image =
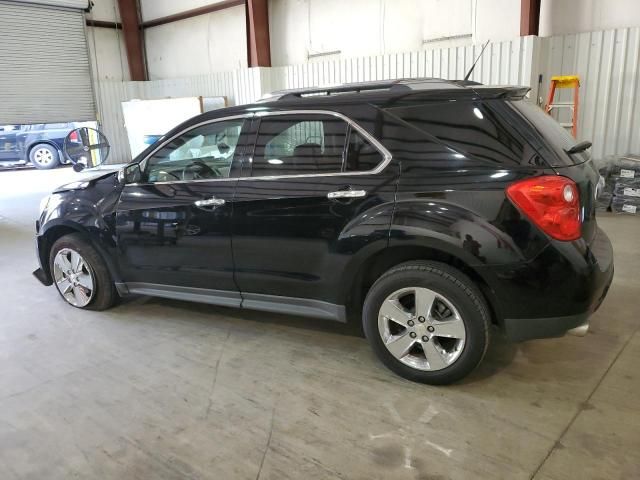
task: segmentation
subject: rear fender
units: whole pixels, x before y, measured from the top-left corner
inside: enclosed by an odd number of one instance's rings
[[[524,252],[512,237],[499,227],[499,222],[490,222],[466,208],[443,200],[431,198],[427,201],[410,200],[397,202],[396,208],[390,230],[389,247],[408,245],[421,246],[444,252],[458,258],[470,266],[513,264],[526,261],[530,251]]]

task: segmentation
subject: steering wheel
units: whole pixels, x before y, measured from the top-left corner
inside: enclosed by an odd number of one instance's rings
[[[190,165],[185,166],[182,171],[182,180],[196,179],[217,178],[222,176],[219,170],[206,164],[203,160],[198,159],[193,161]],[[193,175],[193,178],[189,178],[189,175]]]

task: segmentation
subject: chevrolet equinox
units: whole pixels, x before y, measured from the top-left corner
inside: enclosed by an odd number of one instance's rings
[[[172,129],[120,171],[63,186],[44,199],[36,226],[39,269],[33,273],[45,285],[54,284],[64,300],[76,308],[104,310],[120,296],[138,294],[300,315],[344,322],[353,315],[362,319],[364,332],[376,355],[389,369],[410,380],[433,384],[451,383],[467,375],[484,358],[491,332],[500,330],[512,341],[559,336],[569,331],[586,333],[588,318],[603,301],[614,274],[610,240],[596,225],[595,204],[600,178],[588,154],[589,142],[577,143],[561,126],[525,98],[528,88],[484,86],[473,82],[420,79],[342,85],[337,87],[281,91],[255,103],[204,113]]]

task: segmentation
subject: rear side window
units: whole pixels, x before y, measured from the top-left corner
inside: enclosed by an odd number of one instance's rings
[[[565,152],[577,143],[566,128],[562,127],[557,121],[547,114],[539,107],[525,100],[514,101],[508,102],[519,115],[532,126],[541,138],[543,144],[552,150],[555,158],[546,157],[551,166],[560,166],[581,163],[589,159],[589,155],[587,152],[580,152],[576,154],[570,155]]]
[[[483,161],[500,164],[514,164],[519,165],[529,163],[535,152],[524,139],[513,130],[501,116],[491,108],[480,102],[455,102],[427,104],[408,107],[390,108],[388,112],[407,122],[416,128],[435,137],[443,143],[461,153]]]
[[[364,172],[373,170],[384,160],[383,156],[359,131],[354,128],[350,128],[349,141],[346,157],[345,167],[345,171]]]
[[[314,114],[278,115],[264,117],[260,121],[252,163],[252,176],[298,175],[341,172],[347,132],[347,123],[336,117]]]

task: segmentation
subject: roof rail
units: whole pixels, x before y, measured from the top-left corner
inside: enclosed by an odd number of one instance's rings
[[[372,81],[342,84],[331,86],[302,88],[276,91],[263,96],[257,103],[264,102],[306,97],[311,96],[326,96],[347,93],[357,93],[369,91],[383,90],[392,91],[405,91],[436,88],[442,88],[444,83],[449,87],[457,88],[474,85],[479,85],[477,82],[460,80],[455,80],[451,81],[437,78],[403,78],[394,80]]]
[[[382,90],[397,90],[395,89],[409,90],[410,89],[401,78],[396,80],[373,81],[353,83],[349,83],[323,87],[313,87],[296,89],[292,89],[275,91],[262,97],[260,101],[272,101],[295,97],[298,98],[309,96],[316,96],[337,94],[344,93],[359,93],[363,91]]]

